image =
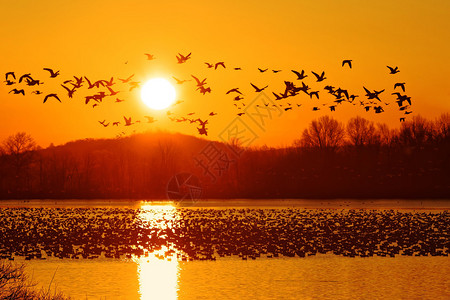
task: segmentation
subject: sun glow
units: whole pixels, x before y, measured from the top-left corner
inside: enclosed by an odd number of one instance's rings
[[[141,90],[141,98],[144,103],[149,107],[156,110],[161,110],[166,108],[170,106],[174,101],[176,96],[176,92],[174,87],[170,82],[163,78],[154,78],[147,81],[143,86]]]

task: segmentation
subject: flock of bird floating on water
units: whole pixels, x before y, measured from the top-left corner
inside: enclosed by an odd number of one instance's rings
[[[215,260],[220,257],[232,256],[246,259],[285,257],[304,257],[324,254],[351,257],[439,256],[448,256],[450,247],[450,212],[402,212],[391,210],[379,210],[323,209],[307,210],[294,208],[276,209],[188,209],[184,208],[162,209],[149,206],[138,209],[122,208],[0,208],[0,258],[12,260],[19,256],[27,259],[92,259],[99,258],[120,259],[143,258],[153,255],[160,259],[173,260]]]
[[[322,90],[333,96],[333,101],[329,103],[324,103],[313,106],[312,111],[318,111],[327,105],[331,112],[336,111],[338,106],[347,103],[362,106],[366,112],[373,110],[376,114],[383,113],[386,106],[390,105],[392,101],[381,100],[380,95],[386,90],[371,90],[363,86],[366,99],[355,100],[361,96],[354,94],[350,94],[349,90],[327,84]],[[90,105],[94,108],[100,105],[108,97],[115,97],[115,102],[120,103],[126,100],[115,96],[123,90],[117,90],[112,87],[117,83],[113,76],[108,80],[102,79],[94,81],[89,79],[85,76],[74,77],[64,80],[60,85],[67,98],[73,98],[75,93],[84,86],[89,90],[102,90],[85,97],[85,104]],[[305,70],[298,71],[290,70],[297,77],[284,80],[285,88],[281,91],[272,91],[275,101],[287,100],[282,103],[271,105],[278,106],[286,111],[301,107],[303,105],[289,100],[302,93],[308,96],[312,99],[319,100],[321,96],[321,90],[313,90],[304,80],[309,76]],[[15,86],[23,82],[26,86],[33,87],[31,93],[37,95],[44,94],[38,87],[45,83],[40,79],[36,79],[29,73],[21,75],[17,81],[15,72],[6,72],[4,81],[7,86]],[[394,82],[392,95],[396,96],[395,101],[400,111],[405,115],[411,114],[411,98],[405,94],[405,82]],[[169,119],[175,122],[187,122],[201,125],[197,128],[199,135],[207,135],[207,129],[208,119],[203,120],[199,117],[192,117],[193,113],[189,113],[185,116],[173,117],[171,111],[166,111]],[[243,93],[236,86],[225,93],[233,96],[233,105],[239,110],[245,106]],[[206,78],[201,79],[197,76],[191,75],[195,82],[195,90],[204,95],[212,92],[212,88],[207,85]],[[123,120],[118,120],[110,122],[98,121],[103,127],[124,125],[131,126],[137,123],[141,123],[141,120],[132,121],[132,117],[123,116]],[[140,81],[133,81],[134,73],[125,79],[118,78],[121,84],[125,84],[129,92],[140,87]],[[51,92],[43,96],[43,103],[52,100],[62,102],[61,92]],[[180,53],[176,54],[177,64],[184,64],[191,59],[191,53],[184,55]],[[319,72],[310,71],[316,82],[322,82],[326,80],[325,71]],[[207,68],[227,69],[224,61],[213,63],[205,62]],[[259,85],[249,82],[255,92],[259,93],[269,88],[269,84]],[[55,71],[50,68],[44,68],[51,80],[61,75],[59,71]],[[8,92],[23,96],[28,92],[22,87],[15,87]],[[352,69],[352,60],[347,59],[342,61],[342,67]],[[400,72],[399,68],[387,66],[390,74],[394,75]],[[176,84],[183,84],[193,79],[179,79],[173,76]],[[156,121],[152,116],[145,116],[147,123],[152,123]],[[144,53],[148,60],[155,60],[155,55]],[[261,73],[269,72],[269,68],[256,68]],[[276,74],[284,71],[272,69],[272,73]],[[210,112],[208,117],[216,116],[217,112]],[[242,67],[234,67],[233,71],[241,71]],[[236,115],[241,116],[246,112],[238,111]],[[400,122],[405,121],[405,116],[401,116]],[[178,100],[175,105],[185,102]],[[266,107],[271,103],[264,103]],[[299,84],[293,83],[300,80]],[[399,92],[400,88],[403,94]]]

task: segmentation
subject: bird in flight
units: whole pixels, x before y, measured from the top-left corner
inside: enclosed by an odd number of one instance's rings
[[[74,93],[76,90],[76,88],[74,87],[71,89],[70,89],[67,87],[61,84],[61,85],[68,93],[68,97],[71,98],[72,98]]]
[[[367,88],[363,87],[366,92],[366,97],[367,95],[368,99],[378,99],[376,100],[381,101],[378,96],[380,94],[384,91],[384,89],[380,91],[375,91],[374,89],[374,92],[369,91]]]
[[[267,71],[268,69],[269,68],[264,69],[258,68],[258,70],[262,73]]]
[[[11,76],[15,79],[13,80],[16,80],[15,73],[13,72],[7,72],[5,75],[5,79],[8,80],[8,77]]]
[[[177,77],[172,76],[174,80],[175,80],[177,84],[181,84],[188,81],[192,81],[190,80],[182,80],[175,78]]]
[[[202,85],[200,85],[197,89],[197,90],[200,89],[200,94],[201,92],[204,96],[207,92],[210,93],[211,93],[211,88],[209,87],[206,88]]]
[[[50,78],[54,78],[58,76],[60,71],[56,71],[56,72],[49,68],[43,68],[43,70],[45,70],[49,72],[50,72]]]
[[[214,112],[210,112],[209,115],[210,116],[214,116],[218,114]]]
[[[215,70],[217,70],[218,66],[223,66],[221,67],[226,68],[224,62],[217,62],[215,65]]]
[[[106,120],[102,120],[104,121],[98,121],[99,123],[105,127],[106,127],[111,123],[106,123],[105,125]]]
[[[134,76],[134,74],[128,77],[129,78],[123,79],[119,78],[120,81],[122,81],[122,83],[128,83]]]
[[[205,63],[207,66],[207,68],[212,68],[215,66],[213,64],[206,62]]]
[[[318,100],[319,98],[319,91],[313,91],[309,92],[309,95],[312,100],[313,95],[314,97],[315,95]]]
[[[178,64],[184,63],[190,58],[191,54],[190,52],[189,54],[185,56],[179,53],[178,54],[176,57],[178,61]]]
[[[61,101],[57,95],[58,94],[52,93],[47,95],[46,95],[43,101],[43,103],[46,103],[49,98],[54,98],[60,102],[61,102]]]
[[[232,89],[231,89],[225,93],[228,94],[232,92],[234,92],[238,93],[242,95],[242,94],[238,89],[240,88],[234,88]]]
[[[13,94],[20,94],[25,95],[25,91],[22,89],[19,90],[15,88],[16,89],[12,89],[9,93],[13,92]]]
[[[117,98],[116,98],[115,102],[118,103],[125,101],[125,100]]]
[[[152,60],[155,59],[154,55],[146,53],[143,55],[146,55],[148,60]]]
[[[131,91],[136,88],[139,88],[140,84],[140,82],[131,82],[129,83],[130,87],[129,91]]]
[[[194,75],[190,75],[196,80],[197,84],[198,87],[202,86],[206,84],[206,78],[201,81],[196,77]]]
[[[283,71],[281,70],[272,70],[273,73],[277,73]]]
[[[267,84],[266,86],[262,88],[258,88],[258,87],[251,83],[250,83],[255,90],[255,92],[260,92],[267,88],[268,86]]]
[[[326,79],[324,70],[320,76],[316,73],[312,71],[312,72],[316,77],[317,78],[317,82],[320,82],[324,80],[325,79]]]
[[[303,70],[300,72],[293,70],[291,70],[292,72],[298,76],[297,80],[301,80],[305,78],[306,77],[308,76],[306,74],[305,76],[305,71]]]
[[[390,74],[395,74],[399,72],[400,72],[397,66],[395,68],[388,66],[386,67],[389,68],[390,72]]]
[[[34,81],[33,78],[32,78],[30,73],[22,75],[19,79],[19,83],[20,83],[25,79],[29,79],[30,81]]]
[[[72,83],[71,83],[74,87],[79,88],[82,86],[83,81],[83,77],[79,77],[79,78],[75,76],[72,76],[75,78],[76,82],[76,84]]]
[[[397,89],[395,88],[400,87],[404,93],[405,91],[405,84],[404,82],[402,83],[395,83],[394,85],[394,89]]]
[[[342,62],[342,66],[343,68],[346,63],[349,67],[350,68],[352,68],[352,60],[343,60]]]
[[[133,124],[131,121],[131,117],[127,118],[124,116],[123,117],[125,121],[125,125],[123,126],[129,126]]]

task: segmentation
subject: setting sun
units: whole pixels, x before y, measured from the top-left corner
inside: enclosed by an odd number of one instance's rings
[[[176,96],[176,92],[174,87],[167,80],[163,78],[155,78],[147,81],[144,85],[141,90],[141,98],[144,103],[149,107],[153,109],[158,110],[164,109],[170,106],[174,101]]]

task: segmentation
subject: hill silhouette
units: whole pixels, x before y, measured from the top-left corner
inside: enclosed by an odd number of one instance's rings
[[[84,139],[42,149],[31,146],[21,151],[7,151],[8,143],[4,142],[3,151],[0,157],[0,199],[56,198],[61,199],[73,198],[148,199],[166,199],[169,180],[179,173],[193,174],[199,179],[204,198],[411,198],[450,198],[450,137],[447,124],[440,132],[436,126],[427,131],[418,125],[429,121],[418,118],[413,122],[405,123],[400,130],[394,131],[381,126],[376,127],[360,118],[348,123],[346,130],[342,124],[330,118],[321,118],[304,131],[298,142],[288,148],[240,148],[235,140],[227,144],[176,133],[159,132],[138,134],[114,139]],[[321,137],[319,133],[323,126],[330,127],[325,131],[328,136]],[[25,133],[18,140],[27,141]],[[365,128],[364,134],[360,134],[360,128]]]

